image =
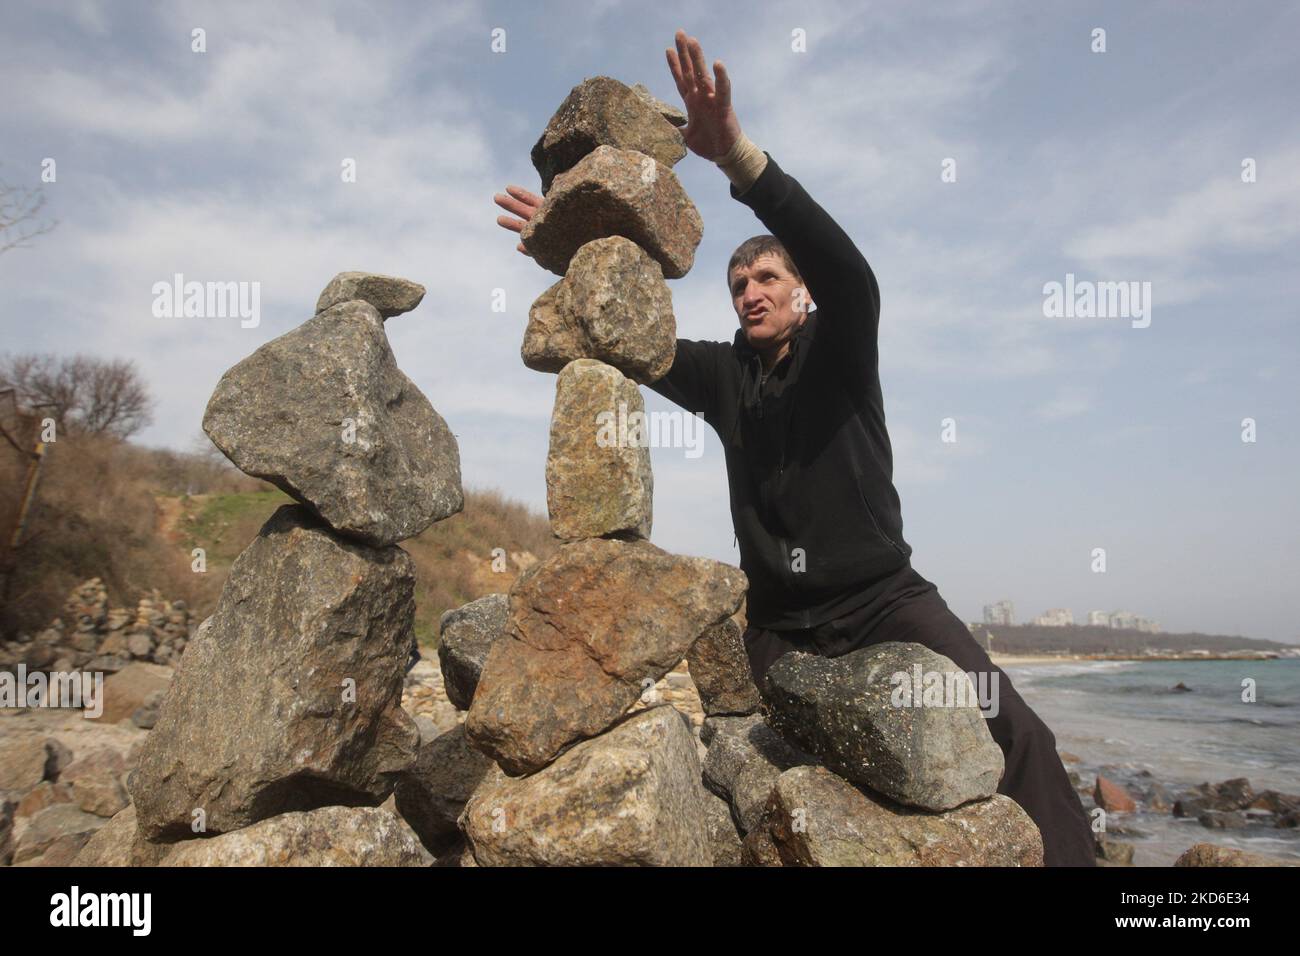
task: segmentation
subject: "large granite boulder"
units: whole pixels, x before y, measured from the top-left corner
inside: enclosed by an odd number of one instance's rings
[[[508,598],[506,594],[491,594],[456,609],[445,611],[440,620],[439,662],[447,698],[458,710],[469,710],[482,669],[492,645],[505,633],[508,613]]]
[[[556,175],[569,169],[598,146],[607,145],[648,154],[669,168],[686,156],[684,137],[652,102],[616,79],[596,75],[573,88],[552,118],[531,152],[531,158],[541,177],[543,194],[548,192]]]
[[[539,371],[558,372],[575,359],[594,358],[613,366],[637,383],[648,384],[664,376],[672,367],[676,348],[676,325],[670,292],[659,264],[634,243],[619,235],[587,242],[573,255],[566,277],[546,290],[532,305],[521,351],[525,366]]]
[[[460,838],[457,821],[468,799],[495,767],[491,759],[470,745],[466,739],[463,725],[459,725],[421,746],[415,764],[399,778],[394,792],[396,809],[412,828],[424,846],[435,856],[443,856]]]
[[[693,644],[686,657],[691,677],[699,693],[704,713],[710,716],[755,714],[761,706],[761,696],[754,681],[742,640],[740,626],[734,618],[728,619],[707,629]]]
[[[364,301],[352,300],[330,307],[297,328],[262,346],[223,375],[206,408],[202,427],[220,450],[242,471],[270,482],[314,509],[336,530],[379,548],[416,535],[431,524],[459,512],[463,506],[458,445],[449,428],[414,384],[398,369],[378,310]]]
[[[1042,866],[1043,852],[1040,832],[1026,813],[1012,799],[1000,794],[941,813],[922,812],[890,803],[856,787],[822,767],[796,767],[782,774],[773,787],[760,824],[747,834],[744,845],[745,861],[754,866]]]
[[[254,866],[259,867],[410,867],[429,866],[433,861],[395,814],[380,807],[329,806],[306,812],[290,812],[267,819],[246,828],[207,839],[188,840],[173,847],[158,865],[172,867]]]
[[[563,277],[578,249],[592,240],[620,234],[640,246],[661,265],[665,278],[680,278],[690,270],[704,229],[701,217],[671,169],[643,153],[602,144],[566,172],[556,177],[542,204],[521,231],[520,238],[529,255],[543,267]]]
[[[345,302],[360,300],[370,304],[386,319],[415,309],[423,299],[426,290],[424,286],[407,279],[365,272],[351,271],[337,274],[321,293],[314,312],[319,313]]]
[[[636,385],[612,367],[596,360],[580,359],[568,364],[558,376],[546,468],[547,502],[552,533],[563,541],[617,534],[649,539],[652,523],[653,480],[649,447],[635,424],[625,429],[623,423],[644,416],[644,401]]]
[[[579,743],[546,768],[530,776],[514,778],[501,774],[486,781],[467,804],[460,823],[479,866],[590,866],[594,865],[709,866],[712,861],[705,806],[695,739],[679,712],[666,704],[631,716],[601,736]]]
[[[771,726],[842,776],[903,804],[940,812],[995,793],[1004,768],[1003,756],[986,725],[972,682],[951,660],[917,643],[886,642],[833,658],[795,652],[779,658],[766,673],[763,690]],[[921,692],[938,686],[941,692],[926,696]],[[953,695],[942,694],[943,686],[953,687]]]
[[[680,660],[703,629],[733,614],[739,606],[748,585],[744,573],[737,568],[711,560],[671,555],[646,541],[595,538],[561,546],[553,556],[522,573],[511,590],[508,635],[492,647],[465,723],[469,739],[511,774],[530,773],[548,764],[568,745],[603,732]]]
[[[302,506],[283,506],[270,518],[252,544],[235,560],[213,616],[203,623],[188,646],[128,784],[144,836],[164,842],[191,837],[197,815],[210,835],[244,827],[273,815],[330,804],[375,806],[389,796],[397,774],[413,762],[419,738],[415,723],[400,707],[404,670],[413,648],[414,574],[411,559],[398,547],[371,549],[335,535]]]

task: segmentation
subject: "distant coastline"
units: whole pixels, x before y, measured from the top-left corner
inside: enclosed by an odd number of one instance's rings
[[[1024,653],[1004,654],[996,652],[989,653],[990,659],[998,666],[1043,663],[1093,661],[1170,661],[1279,660],[1300,657],[1300,653],[1288,654],[1265,651],[1250,652],[1218,653],[1205,652],[1201,653],[1190,652],[1163,654],[1098,654]]]
[[[1168,661],[1206,660],[1256,660],[1300,658],[1300,646],[1233,635],[1153,632],[1088,625],[1020,625],[967,623],[972,635],[990,655],[1075,661],[1097,660]]]

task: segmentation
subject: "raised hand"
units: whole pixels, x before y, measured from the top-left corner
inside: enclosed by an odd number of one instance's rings
[[[532,217],[543,202],[543,198],[517,185],[507,185],[507,195],[496,194],[494,198],[496,204],[522,218],[514,218],[503,215],[497,217],[497,224],[518,234]],[[518,251],[526,255],[529,254],[521,241],[517,246]]]
[[[701,47],[697,39],[688,36],[683,29],[675,33],[676,50],[665,50],[669,68],[687,111],[688,123],[681,131],[688,149],[711,162],[726,154],[741,136],[741,128],[731,104],[731,84],[722,61],[714,60],[715,81],[710,80]]]

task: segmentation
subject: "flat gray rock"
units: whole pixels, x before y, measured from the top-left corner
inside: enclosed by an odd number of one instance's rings
[[[407,279],[365,272],[351,271],[340,273],[333,278],[319,296],[315,311],[319,313],[341,303],[358,300],[369,303],[386,319],[415,309],[423,299],[426,290],[424,286]]]

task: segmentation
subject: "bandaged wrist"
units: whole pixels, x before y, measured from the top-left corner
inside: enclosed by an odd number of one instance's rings
[[[714,161],[740,192],[744,192],[757,180],[767,164],[767,158],[763,151],[742,132],[738,140],[725,154]]]

